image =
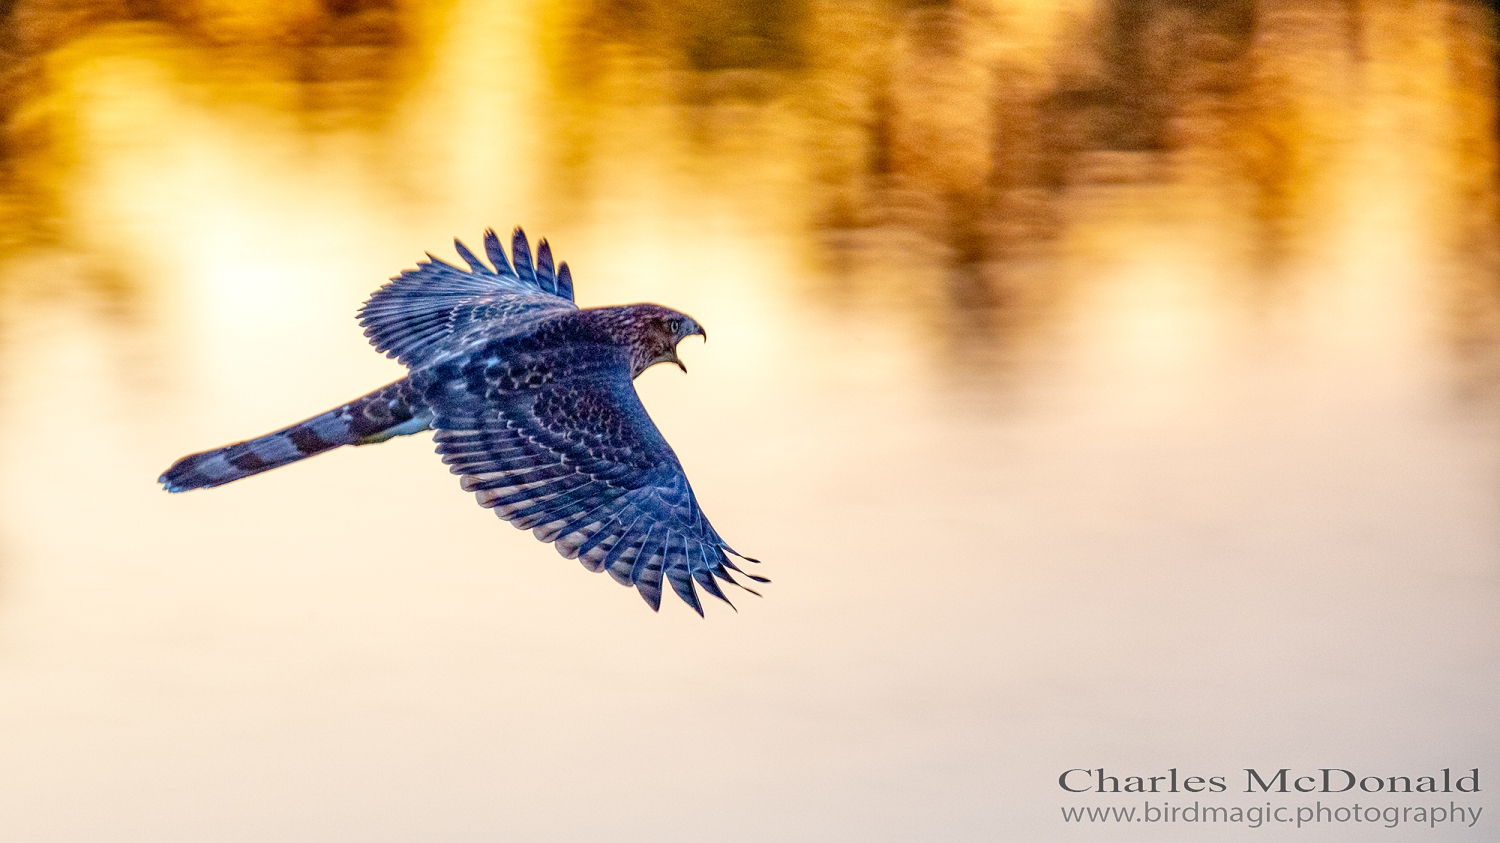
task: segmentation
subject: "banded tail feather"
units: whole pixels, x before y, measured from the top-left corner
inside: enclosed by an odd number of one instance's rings
[[[345,445],[366,445],[428,429],[432,417],[426,403],[405,378],[337,408],[260,437],[180,458],[158,480],[169,493],[215,487],[278,467]]]

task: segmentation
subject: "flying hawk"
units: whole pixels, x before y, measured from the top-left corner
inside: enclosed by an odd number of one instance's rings
[[[258,438],[181,458],[158,479],[170,493],[218,486],[345,445],[368,445],[432,428],[443,461],[482,505],[595,572],[606,571],[620,584],[635,587],[653,610],[659,609],[663,579],[701,616],[704,612],[694,585],[728,603],[717,579],[741,587],[731,570],[759,583],[768,581],[739,569],[729,554],[745,559],[722,540],[701,511],[679,461],[646,412],[631,382],[650,366],[667,361],[687,371],[675,348],[685,337],[707,333],[687,315],[652,303],[579,309],[567,263],[554,268],[550,247],[543,239],[534,260],[523,230],[514,230],[511,263],[493,230],[484,232],[485,249],[493,269],[455,239],[467,271],[431,256],[375,292],[358,314],[372,345],[409,367],[408,376],[335,409]]]

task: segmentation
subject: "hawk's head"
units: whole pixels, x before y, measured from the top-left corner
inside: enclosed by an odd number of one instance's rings
[[[631,307],[631,343],[633,354],[633,377],[655,364],[665,362],[674,363],[686,373],[685,365],[678,356],[676,349],[681,340],[692,335],[702,336],[706,341],[706,331],[692,318],[680,312],[657,305],[644,304]]]

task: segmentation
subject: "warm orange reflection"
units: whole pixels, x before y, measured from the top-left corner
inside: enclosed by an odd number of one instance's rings
[[[1391,773],[1496,761],[1495,378],[1500,372],[1494,14],[1479,2],[1329,3],[1306,0],[962,2],[623,0],[197,0],[187,3],[16,0],[5,10],[0,185],[0,770],[0,838],[22,840],[388,839],[673,840],[1076,839],[1056,819],[1056,774],[1071,766],[1210,769],[1345,764]],[[419,438],[331,454],[215,491],[168,498],[151,481],[175,456],[291,423],[397,377],[399,368],[368,349],[351,315],[370,290],[428,250],[521,222],[574,267],[583,304],[659,300],[698,317],[715,340],[687,350],[692,376],[653,369],[638,386],[722,533],[767,563],[768,597],[700,620],[675,604],[652,616],[634,597],[476,509]]]

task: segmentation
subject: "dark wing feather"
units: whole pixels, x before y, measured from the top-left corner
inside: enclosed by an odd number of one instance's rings
[[[501,337],[521,332],[545,316],[574,309],[571,284],[562,296],[550,274],[550,250],[548,258],[546,285],[531,268],[531,256],[523,233],[518,227],[515,234],[517,271],[511,267],[493,230],[485,233],[486,252],[495,266],[493,270],[457,239],[454,247],[470,268],[466,271],[429,255],[412,270],[405,270],[374,294],[359,311],[359,321],[376,349],[410,366],[420,365],[449,352],[474,336]]]
[[[556,275],[554,270],[553,259],[548,241],[543,239],[538,246],[535,271],[540,285],[543,289],[558,295],[562,295],[556,282]]]
[[[467,395],[450,398],[435,420],[437,450],[468,491],[475,491],[478,502],[520,529],[531,529],[539,540],[553,543],[565,558],[577,558],[589,571],[606,571],[621,584],[634,585],[653,610],[659,607],[664,581],[700,615],[703,609],[694,585],[728,602],[714,578],[739,585],[730,572],[739,570],[726,554],[732,553],[700,510],[681,465],[643,407],[622,361],[616,365],[575,366],[575,376],[556,371],[545,385],[516,389],[500,377],[465,377]],[[474,394],[482,379],[484,395]]]
[[[513,233],[512,240],[512,259],[517,276],[524,282],[531,284],[546,292],[553,292],[541,285],[537,278],[532,266],[532,255],[526,235],[521,228],[517,227]]]
[[[493,264],[497,273],[503,275],[512,276],[516,275],[508,260],[502,244],[493,229],[487,229],[484,234],[484,242],[487,255]]]

